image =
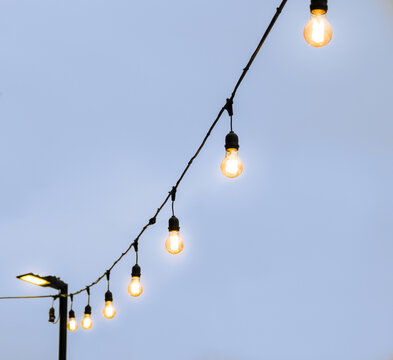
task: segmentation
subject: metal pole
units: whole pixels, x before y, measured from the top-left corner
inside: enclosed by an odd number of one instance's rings
[[[67,316],[68,300],[67,296],[68,294],[68,285],[64,284],[60,290],[59,311],[59,317],[60,315],[59,324],[59,360],[66,360],[67,344],[67,320],[68,314]]]

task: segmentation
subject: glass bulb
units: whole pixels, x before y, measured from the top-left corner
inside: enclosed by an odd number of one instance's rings
[[[224,175],[229,178],[233,178],[237,177],[242,173],[243,169],[243,164],[240,158],[239,159],[238,151],[237,149],[231,148],[232,149],[227,149],[225,157],[221,164],[221,170]]]
[[[84,317],[81,322],[81,325],[83,329],[87,330],[91,328],[93,324],[90,314],[85,314]]]
[[[70,318],[68,323],[68,327],[67,325],[69,331],[73,332],[77,330],[78,326],[77,322],[75,318]]]
[[[165,245],[168,252],[172,254],[178,254],[183,250],[184,246],[184,244],[179,232],[180,231],[169,231],[169,235],[167,239],[166,240]]]
[[[331,26],[326,17],[326,12],[323,10],[313,10],[309,21],[306,25],[304,29],[304,37],[308,44],[314,47],[322,47],[326,45],[331,41],[333,34],[333,30]]]
[[[106,301],[105,304],[105,308],[104,306],[103,313],[104,317],[108,319],[112,319],[116,314],[116,310],[113,305],[112,301]]]
[[[130,283],[128,287],[128,292],[131,296],[136,297],[140,296],[142,294],[143,290],[142,284],[141,284],[139,276],[133,276]]]

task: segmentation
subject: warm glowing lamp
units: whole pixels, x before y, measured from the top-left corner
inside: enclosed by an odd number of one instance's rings
[[[113,298],[112,293],[108,290],[105,294],[105,306],[103,310],[103,314],[106,319],[112,319],[116,314],[116,310],[113,305]]]
[[[180,230],[179,221],[177,217],[173,215],[169,220],[169,224],[168,228],[169,232],[168,238],[166,239],[165,246],[168,252],[172,254],[178,254],[183,250],[184,246],[184,245],[183,241],[180,235]]]
[[[135,264],[132,269],[131,278],[131,280],[128,287],[128,292],[130,296],[137,297],[141,295],[143,291],[143,289],[142,285],[140,281],[141,273],[141,269],[139,265]]]
[[[93,324],[91,317],[91,307],[92,306],[88,305],[85,307],[84,316],[81,322],[81,325],[83,329],[87,330],[91,329],[91,328]]]
[[[67,326],[69,331],[73,332],[77,330],[78,326],[77,322],[75,318],[75,314],[74,310],[70,310],[69,313],[69,321]]]
[[[311,17],[309,21],[306,25],[304,29],[304,37],[307,43],[314,47],[322,47],[326,45],[331,41],[333,34],[333,30],[331,26],[326,17],[326,14],[328,10],[328,4],[327,0],[311,0],[310,10],[311,12]]]
[[[239,145],[239,140],[237,134],[231,131],[227,135],[225,141],[226,154],[224,159],[221,164],[221,170],[224,175],[229,178],[236,178],[242,173],[243,169],[243,165],[242,161],[239,157],[238,153]]]

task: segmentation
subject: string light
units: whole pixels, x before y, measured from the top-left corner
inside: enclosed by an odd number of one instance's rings
[[[73,309],[73,295],[70,295],[71,304],[71,308],[69,312],[69,319],[67,327],[69,331],[73,332],[77,330],[78,326],[77,322],[75,318],[75,313]]]
[[[88,297],[88,303],[85,308],[84,315],[84,316],[81,322],[81,325],[83,329],[88,330],[93,326],[93,323],[91,318],[92,310],[90,304],[90,289],[88,286],[86,290],[87,291]]]
[[[221,164],[221,170],[224,175],[229,178],[236,178],[242,173],[243,169],[243,164],[238,154],[239,144],[239,140],[237,134],[233,132],[232,126],[233,108],[233,100],[227,98],[227,102],[225,108],[227,110],[230,117],[230,132],[226,135],[225,142],[225,146],[226,152],[225,157]]]
[[[174,204],[176,197],[176,187],[173,187],[171,192],[172,204],[172,216],[169,220],[168,228],[169,232],[168,238],[166,239],[165,246],[168,252],[172,254],[179,254],[184,248],[184,244],[182,239],[180,235],[180,227],[178,218],[174,214]]]
[[[113,296],[109,289],[109,273],[133,247],[136,254],[136,263],[132,268],[131,277],[131,281],[128,287],[128,291],[131,296],[136,297],[140,296],[143,292],[143,288],[140,281],[141,273],[141,269],[138,263],[138,241],[147,228],[155,224],[157,217],[169,200],[172,199],[172,216],[169,220],[169,235],[165,243],[166,249],[172,254],[178,254],[183,250],[184,246],[183,241],[180,236],[180,227],[178,218],[174,214],[174,203],[177,189],[194,161],[200,153],[224,112],[227,111],[230,117],[230,126],[231,130],[227,135],[225,141],[226,155],[221,165],[221,169],[225,176],[232,178],[239,176],[243,170],[243,164],[238,155],[239,143],[238,136],[232,131],[233,105],[233,101],[236,95],[238,89],[250,68],[282,11],[288,0],[282,0],[281,3],[256,48],[245,67],[234,88],[231,95],[219,112],[196,151],[187,164],[176,183],[150,220],[141,230],[137,237],[121,255],[117,258],[109,269],[88,286],[68,295],[58,295],[61,296],[69,296],[71,299],[71,309],[69,312],[68,330],[72,331],[76,331],[78,327],[75,317],[75,313],[72,308],[73,304],[73,296],[86,291],[88,296],[88,301],[81,324],[82,328],[87,330],[91,328],[93,324],[91,317],[92,311],[90,304],[90,288],[100,282],[106,275],[108,282],[108,289],[105,295],[105,306],[103,310],[103,315],[108,319],[112,318],[116,315],[116,311],[113,305]],[[311,10],[313,15],[318,16],[326,15],[327,9],[327,0],[311,0]],[[0,297],[2,299],[42,298],[53,297],[53,295],[45,295],[43,296],[21,297]],[[324,24],[323,31],[323,40],[326,44],[330,41],[328,28]],[[54,309],[52,305],[53,311],[53,316],[50,312],[50,320],[54,319]],[[326,11],[322,5],[326,3]],[[305,28],[305,36],[307,41],[306,32]],[[314,38],[318,37],[314,33]]]
[[[308,44],[314,47],[322,47],[326,45],[331,41],[333,34],[333,30],[331,26],[326,17],[326,14],[328,10],[328,0],[311,0],[310,10],[311,12],[311,17],[309,21],[306,25],[304,29],[304,37]]]
[[[112,319],[116,314],[116,310],[113,305],[113,296],[110,290],[109,291],[110,271],[107,271],[106,276],[107,276],[108,286],[107,292],[105,294],[105,306],[103,310],[103,314],[105,318],[110,319]]]
[[[275,24],[286,4],[288,0],[282,0],[266,30],[265,31],[257,46],[243,70],[234,88],[230,97],[225,104],[220,110],[218,114],[208,130],[201,143],[194,154],[188,162],[185,168],[178,179],[174,187],[177,189],[194,161],[198,156],[205,145],[207,141],[223,114],[228,108],[229,104],[232,106],[233,101],[240,86],[254,61]],[[172,196],[172,190],[166,197],[156,211],[154,215],[142,229],[136,238],[122,254],[117,258],[109,269],[112,270],[133,247],[138,252],[137,246],[140,238],[148,228],[156,223],[156,219],[159,214]],[[140,283],[140,268],[137,263],[133,268],[131,281],[128,289],[131,296],[136,296],[134,294],[141,294],[143,290],[142,286]],[[106,271],[88,286],[90,287],[96,285],[106,276]],[[85,287],[71,294],[73,295],[77,295],[89,289]],[[235,136],[231,134],[230,138],[227,143],[232,144],[229,140],[236,141]],[[131,289],[138,289],[138,291],[131,291]],[[233,147],[236,151],[236,142]],[[237,139],[237,146],[238,144],[238,137]]]
[[[143,290],[143,289],[142,285],[140,281],[141,273],[141,269],[139,265],[138,264],[138,245],[137,241],[136,244],[134,241],[134,246],[136,257],[136,263],[132,268],[131,276],[131,280],[128,287],[128,291],[129,295],[134,297],[138,297],[142,294]]]

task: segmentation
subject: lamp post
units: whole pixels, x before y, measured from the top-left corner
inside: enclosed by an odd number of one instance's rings
[[[43,277],[32,273],[17,276],[17,278],[26,281],[30,283],[44,287],[50,287],[60,291],[59,304],[59,360],[66,360],[67,340],[67,309],[68,303],[67,299],[68,291],[68,284],[64,283],[60,278],[53,276],[47,276]]]

